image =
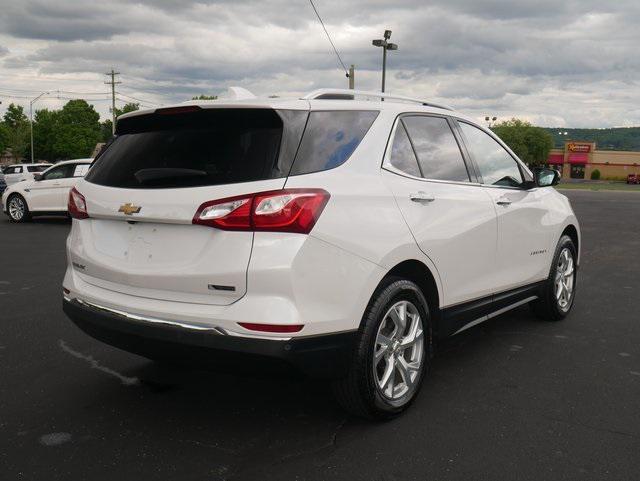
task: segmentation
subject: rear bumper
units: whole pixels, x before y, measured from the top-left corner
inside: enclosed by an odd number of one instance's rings
[[[258,339],[234,336],[215,329],[195,329],[183,326],[179,322],[163,323],[148,322],[143,319],[133,319],[117,312],[110,312],[92,307],[77,301],[64,299],[63,311],[79,328],[92,337],[120,349],[154,359],[173,359],[178,361],[203,363],[233,370],[235,366],[262,366],[264,361],[274,361],[278,364],[291,367],[307,375],[315,377],[335,378],[346,374],[357,332],[353,331],[322,335],[306,336],[280,340]]]

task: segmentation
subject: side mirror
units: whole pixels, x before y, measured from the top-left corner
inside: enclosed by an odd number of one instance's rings
[[[42,179],[42,173],[34,173],[33,176],[34,180],[37,181],[41,181]]]
[[[544,168],[539,168],[534,170],[534,176],[535,182],[538,187],[543,187],[554,186],[558,184],[561,178],[560,174],[557,170]]]

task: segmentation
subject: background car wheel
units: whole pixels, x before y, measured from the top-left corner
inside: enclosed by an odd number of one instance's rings
[[[419,287],[411,281],[393,278],[379,287],[370,302],[364,315],[350,368],[347,376],[334,382],[334,395],[343,408],[355,415],[371,419],[382,419],[394,417],[406,409],[413,401],[418,393],[430,363],[432,348],[432,330],[427,302]]]
[[[7,211],[9,215],[10,220],[17,223],[24,222],[30,220],[30,213],[26,202],[23,197],[18,194],[15,194],[8,198],[7,205]]]
[[[564,319],[571,310],[575,298],[577,275],[577,251],[570,237],[564,235],[558,243],[554,256],[550,274],[543,288],[541,297],[531,303],[532,310],[540,319],[551,321],[558,321]]]

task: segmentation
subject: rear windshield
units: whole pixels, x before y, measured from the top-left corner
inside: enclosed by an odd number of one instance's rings
[[[42,172],[48,169],[52,165],[36,165],[34,166],[27,166],[28,173],[29,172]]]
[[[307,111],[278,111],[270,109],[199,109],[194,111],[173,113],[171,112],[129,117],[119,121],[115,139],[97,159],[86,177],[89,182],[106,186],[126,188],[164,188],[206,186],[262,180],[286,177],[290,170],[308,115]]]

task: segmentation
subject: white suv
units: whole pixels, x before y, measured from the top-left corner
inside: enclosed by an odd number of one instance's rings
[[[554,170],[530,171],[495,135],[468,117],[429,102],[368,92],[320,90],[299,99],[256,99],[240,101],[193,102],[172,107],[133,112],[119,118],[116,137],[70,194],[69,211],[75,219],[67,243],[68,267],[64,281],[64,311],[86,333],[115,346],[153,359],[197,357],[222,361],[271,358],[288,363],[313,376],[332,376],[338,400],[350,411],[366,417],[389,417],[404,410],[417,394],[437,341],[527,302],[543,319],[558,320],[566,316],[573,305],[580,244],[580,228],[567,198],[551,187],[559,180]]]
[[[13,184],[27,180],[34,180],[34,174],[42,172],[52,166],[51,164],[45,163],[35,163],[33,164],[17,164],[4,167],[3,172],[6,185],[10,186]]]

